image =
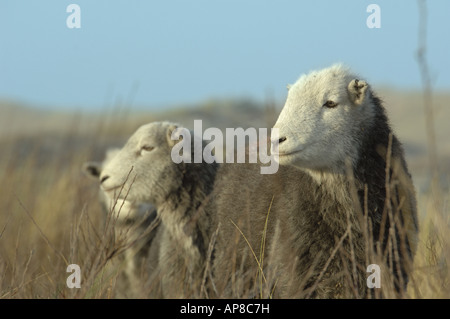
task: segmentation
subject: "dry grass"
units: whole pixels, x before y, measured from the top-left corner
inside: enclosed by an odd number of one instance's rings
[[[108,221],[98,202],[96,185],[82,174],[81,167],[84,162],[90,160],[101,160],[106,148],[112,145],[119,145],[141,124],[162,118],[178,121],[177,115],[184,117],[183,124],[192,125],[186,118],[186,111],[180,114],[172,111],[169,116],[165,114],[147,114],[135,116],[122,110],[117,117],[107,113],[97,116],[40,114],[42,118],[51,117],[58,125],[48,124],[44,130],[37,127],[26,132],[20,132],[14,123],[22,123],[25,112],[8,113],[11,125],[2,125],[0,141],[0,179],[2,187],[0,194],[0,298],[113,298],[117,296],[117,281],[124,263],[114,262],[123,251],[124,245],[123,238],[114,237],[114,222]],[[419,242],[412,275],[407,291],[400,297],[411,298],[450,298],[450,245],[449,170],[444,161],[450,153],[447,144],[440,144],[440,136],[449,136],[447,124],[436,123],[441,174],[440,187],[432,188],[430,169],[427,165],[424,138],[417,136],[417,129],[401,121],[402,115],[411,116],[411,112],[401,103],[397,110],[388,110],[397,134],[405,143],[409,162],[417,188],[420,227]],[[217,116],[213,108],[204,107],[193,111],[199,119],[205,114],[209,121],[205,126],[239,126],[235,122],[228,124],[219,121],[224,115]],[[67,266],[74,263],[81,266],[81,289],[70,289],[66,287]],[[266,116],[262,110],[252,109],[253,121],[258,120],[261,127],[268,126]],[[270,289],[262,296],[262,287],[265,279],[261,270],[257,281],[260,286],[259,296],[267,297],[273,293]],[[447,93],[436,98],[439,113],[447,112],[438,106],[449,101]],[[384,99],[391,101],[392,92],[387,92]],[[255,256],[261,262],[264,255]],[[402,101],[402,96],[397,94],[397,100]],[[261,250],[266,246],[262,241]],[[141,294],[142,299],[148,294]]]

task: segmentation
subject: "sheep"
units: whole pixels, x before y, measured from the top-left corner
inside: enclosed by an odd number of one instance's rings
[[[177,164],[172,160],[171,151],[177,141],[172,138],[172,133],[182,129],[178,124],[167,122],[154,122],[142,126],[130,137],[126,144],[116,156],[105,166],[100,176],[102,189],[110,196],[117,196],[118,190],[122,189],[119,198],[134,202],[150,202],[154,204],[165,230],[162,235],[159,256],[159,266],[162,271],[161,276],[162,293],[165,298],[201,297],[204,277],[208,260],[208,251],[210,239],[215,219],[204,209],[213,186],[217,164],[197,163],[188,163],[183,161]]]
[[[126,239],[122,244],[126,249],[121,259],[118,263],[124,263],[124,271],[121,272],[116,283],[117,298],[132,297],[137,298],[141,297],[149,291],[149,297],[157,298],[161,296],[157,273],[158,266],[159,246],[163,231],[163,227],[158,224],[155,207],[151,204],[143,202],[134,203],[129,201],[111,197],[105,192],[100,189],[99,196],[100,202],[106,214],[111,214],[108,219],[113,222],[115,236],[117,240]],[[119,153],[120,148],[112,148],[107,150],[103,162],[94,162],[92,161],[84,163],[83,170],[86,175],[98,181],[103,168],[113,157]],[[143,280],[142,276],[147,277],[147,280]]]
[[[343,65],[338,64],[303,76],[289,88],[286,102],[275,124],[279,137],[270,141],[272,156],[276,157],[280,165],[278,172],[271,175],[259,174],[259,164],[224,164],[218,172],[214,186],[213,205],[221,228],[216,242],[213,274],[219,296],[230,297],[247,297],[264,296],[288,298],[335,298],[389,296],[400,294],[405,289],[416,249],[418,228],[415,192],[400,142],[392,132],[382,103],[366,81],[361,80]],[[377,263],[382,269],[381,277],[385,279],[380,290],[371,290],[367,284],[367,266]]]

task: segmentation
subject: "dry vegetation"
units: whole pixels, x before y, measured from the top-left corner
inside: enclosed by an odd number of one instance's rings
[[[193,119],[204,119],[204,127],[271,127],[281,104],[276,108],[272,105],[259,106],[249,101],[210,101],[198,107],[192,107],[161,113],[148,113],[134,114],[125,108],[116,108],[101,114],[73,114],[42,112],[4,103],[0,105],[0,180],[2,187],[0,194],[0,298],[112,298],[116,296],[116,280],[119,275],[122,263],[113,263],[123,251],[123,238],[113,236],[114,223],[103,212],[98,202],[96,185],[82,174],[81,167],[86,160],[101,160],[107,147],[121,144],[139,125],[159,119],[177,121],[189,127],[193,126]],[[427,143],[420,93],[381,90],[381,96],[385,101],[394,131],[404,144],[408,161],[417,192],[420,224],[420,237],[418,250],[414,263],[414,271],[405,298],[450,298],[450,210],[449,206],[450,156],[450,129],[448,125],[450,93],[435,93],[433,97],[436,120],[435,127],[440,179],[434,184],[427,155]],[[81,289],[70,289],[66,287],[67,265],[73,263],[81,265],[82,278]]]

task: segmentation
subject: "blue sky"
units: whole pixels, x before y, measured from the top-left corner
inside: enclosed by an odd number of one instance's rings
[[[295,81],[302,73],[338,62],[346,63],[375,86],[391,85],[397,88],[420,88],[421,84],[415,53],[417,49],[418,21],[418,6],[415,0],[370,0],[321,1],[191,0],[140,1],[132,0],[44,0],[38,1],[0,0],[0,98],[44,107],[90,109],[106,107],[119,101],[135,107],[154,109],[170,105],[199,102],[208,98],[246,97],[262,100],[268,93],[279,100],[286,96],[286,85]],[[428,49],[427,56],[435,89],[450,89],[450,26],[448,22],[450,11],[450,0],[433,0],[428,3]],[[72,3],[79,4],[81,11],[81,29],[69,29],[66,24],[67,6]],[[375,2],[381,9],[381,29],[369,29],[365,22],[369,14],[365,8]]]

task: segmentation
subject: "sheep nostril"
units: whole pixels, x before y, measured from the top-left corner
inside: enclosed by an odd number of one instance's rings
[[[101,178],[100,182],[102,183],[106,181],[106,180],[110,178],[110,176],[105,176]]]
[[[285,141],[286,141],[287,138],[285,137],[281,137],[280,139],[279,137],[278,143],[280,144]]]

